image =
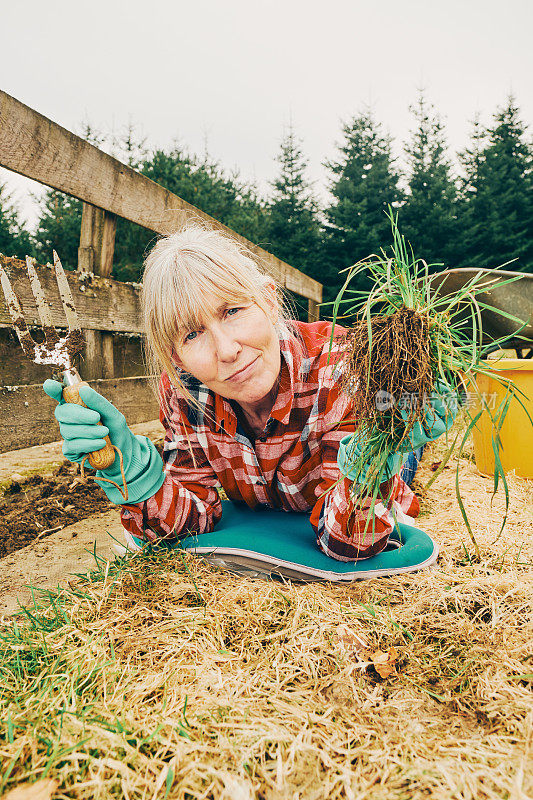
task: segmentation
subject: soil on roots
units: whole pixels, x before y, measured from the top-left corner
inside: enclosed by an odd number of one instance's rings
[[[423,418],[424,401],[434,388],[430,340],[429,318],[411,309],[402,308],[390,316],[375,316],[370,319],[372,339],[370,343],[367,319],[360,319],[348,332],[345,343],[346,368],[343,380],[343,389],[353,398],[354,416],[360,425],[370,429],[392,428],[405,403],[399,402],[408,395],[408,407],[411,411],[409,422]]]

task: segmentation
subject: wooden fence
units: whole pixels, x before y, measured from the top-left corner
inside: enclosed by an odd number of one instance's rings
[[[322,298],[322,285],[231,230],[197,208],[0,90],[0,165],[84,201],[77,270],[67,274],[86,340],[81,374],[121,409],[131,425],[157,417],[157,406],[143,371],[141,352],[142,333],[138,285],[115,281],[111,278],[116,222],[118,215],[159,234],[169,234],[192,215],[231,235],[253,251],[281,286],[308,300],[308,319],[318,319],[318,306]],[[50,375],[50,369],[31,364],[23,354],[11,329],[11,321],[0,292],[0,452],[57,440],[58,431],[52,411],[54,405],[42,392],[41,381]],[[10,263],[10,275],[15,289],[21,300],[28,325],[38,325],[37,312],[23,262]],[[54,324],[60,326],[65,324],[53,271],[47,266],[38,266],[38,272],[51,308]]]

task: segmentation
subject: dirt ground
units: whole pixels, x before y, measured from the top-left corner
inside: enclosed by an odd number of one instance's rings
[[[113,507],[99,486],[91,481],[82,481],[76,466],[67,462],[55,468],[51,476],[33,475],[24,480],[13,480],[0,502],[0,559],[73,523],[102,511],[108,510]]]
[[[442,459],[445,443],[437,442],[425,451],[414,488],[422,504],[417,524],[440,544],[438,563],[420,572],[340,585],[279,583],[232,575],[191,555],[174,551],[146,552],[113,563],[112,538],[122,536],[117,509],[95,515],[45,537],[0,560],[0,584],[13,598],[29,580],[35,588],[21,609],[0,600],[0,720],[0,790],[37,791],[35,781],[52,783],[51,797],[78,800],[150,799],[283,800],[526,800],[533,797],[531,746],[533,739],[532,690],[533,482],[508,473],[509,511],[506,528],[500,533],[506,500],[501,486],[493,499],[493,480],[479,473],[470,453],[459,462],[459,486],[480,552],[477,556],[455,497],[455,461],[438,475],[432,468]]]
[[[79,466],[63,459],[59,442],[0,455],[0,559],[79,521],[114,508],[103,491],[93,480],[82,481]],[[162,441],[162,428],[158,421],[134,426],[135,432],[147,435],[159,446]]]
[[[116,553],[113,548],[116,543],[124,543],[123,531],[118,508],[95,514],[40,539],[0,559],[0,617],[20,611],[20,606],[33,606],[34,598],[68,584],[77,576],[87,575],[101,564],[114,561]]]
[[[441,439],[426,449],[413,487],[422,504],[417,524],[440,545],[439,559],[431,568],[414,573],[341,585],[281,583],[233,575],[192,555],[174,551],[146,552],[114,561],[114,540],[123,541],[118,508],[100,512],[44,536],[0,559],[0,772],[0,791],[20,790],[29,798],[48,781],[52,788],[47,796],[84,800],[208,798],[212,800],[439,800],[526,800],[533,797],[530,744],[533,740],[532,691],[533,482],[508,473],[509,510],[504,532],[505,494],[501,485],[493,498],[493,480],[479,473],[470,451],[437,474],[447,445]],[[78,489],[75,475],[55,464],[38,483],[13,492],[11,498],[58,481],[63,509]],[[479,552],[468,535],[455,494],[457,465],[462,496]],[[35,513],[48,507],[49,496],[32,500]],[[26,483],[11,472],[8,483]]]

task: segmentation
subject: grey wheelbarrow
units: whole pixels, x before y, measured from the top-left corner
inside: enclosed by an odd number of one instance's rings
[[[476,276],[483,274],[482,281],[487,283],[487,290],[477,295],[477,299],[490,308],[482,307],[480,311],[482,324],[482,343],[485,355],[501,349],[514,349],[518,358],[527,359],[533,358],[533,274],[500,270],[484,270],[468,268],[456,268],[437,273],[431,277],[431,282],[438,294],[443,295],[457,292]],[[501,282],[504,278],[511,278],[521,276],[519,280],[491,288],[491,283]],[[465,311],[465,325],[468,330],[468,316]],[[471,327],[472,337],[474,333]]]

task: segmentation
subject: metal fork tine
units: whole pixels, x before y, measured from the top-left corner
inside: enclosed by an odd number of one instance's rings
[[[15,331],[18,337],[24,353],[32,360],[35,358],[35,354],[36,343],[32,337],[25,320],[21,305],[12,287],[8,275],[0,264],[0,280],[5,298],[8,312],[11,317]]]
[[[46,340],[47,346],[52,346],[57,341],[58,337],[52,322],[52,318],[49,306],[45,298],[43,290],[34,266],[34,259],[26,255],[26,264],[32,291],[35,298],[38,313]]]
[[[80,330],[79,320],[76,312],[70,287],[60,260],[55,250],[53,252],[54,265],[59,292],[68,324],[70,330]]]

